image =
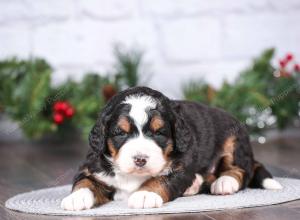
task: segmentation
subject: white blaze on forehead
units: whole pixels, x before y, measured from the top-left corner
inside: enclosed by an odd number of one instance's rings
[[[129,115],[134,119],[135,123],[136,123],[141,126],[145,124],[146,123],[148,118],[147,113],[146,111],[150,109],[154,109],[156,106],[157,105],[155,100],[152,97],[144,95],[140,96],[141,95],[131,95],[133,96],[128,96],[123,103],[132,105],[131,106],[131,109]]]

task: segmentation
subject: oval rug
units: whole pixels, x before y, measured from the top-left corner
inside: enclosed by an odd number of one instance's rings
[[[145,209],[128,209],[126,201],[114,201],[97,208],[80,211],[65,211],[60,208],[60,203],[62,199],[70,193],[71,187],[70,185],[38,190],[17,195],[7,200],[5,206],[10,209],[27,213],[53,215],[66,215],[89,216],[102,216],[125,215],[150,214],[167,213],[183,213],[209,211],[215,210],[232,209],[248,207],[253,207],[277,204],[294,200],[300,199],[300,180],[287,178],[276,178],[282,185],[284,189],[274,191],[270,190],[256,189],[246,189],[233,195],[220,196],[212,195],[206,195],[202,194],[189,197],[182,197],[165,204],[161,208]]]

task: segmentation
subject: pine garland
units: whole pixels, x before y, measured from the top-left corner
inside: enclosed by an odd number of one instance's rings
[[[231,84],[225,81],[220,89],[214,91],[212,96],[211,86],[203,80],[199,82],[192,81],[184,85],[184,95],[187,100],[200,101],[210,105],[222,108],[234,115],[238,119],[246,124],[253,133],[259,133],[263,130],[269,127],[276,127],[280,129],[284,128],[299,118],[299,104],[300,96],[299,83],[300,77],[299,64],[295,62],[292,54],[288,54],[279,62],[279,66],[273,65],[272,61],[275,52],[274,49],[269,49],[261,53],[263,54],[253,61],[252,65],[240,73],[236,80]]]
[[[87,73],[80,82],[76,82],[70,79],[61,85],[56,87],[50,85],[52,69],[46,61],[41,59],[21,60],[14,58],[0,62],[0,110],[6,114],[13,120],[17,122],[25,135],[30,139],[34,139],[53,134],[62,137],[69,133],[78,130],[86,139],[98,115],[99,111],[111,97],[120,90],[132,86],[136,86],[140,81],[142,60],[143,56],[141,52],[135,51],[122,51],[117,48],[115,49],[116,59],[115,67],[110,75],[95,73]],[[13,134],[14,130],[8,132],[8,135]],[[59,105],[66,109],[57,109]]]
[[[14,58],[0,62],[0,112],[4,113],[19,124],[19,127],[29,139],[35,139],[54,134],[63,137],[68,133],[79,131],[86,139],[98,115],[99,111],[111,97],[119,91],[129,87],[143,84],[150,75],[142,71],[143,55],[142,51],[127,51],[116,47],[115,52],[116,61],[109,75],[94,73],[87,73],[81,81],[77,82],[70,79],[59,86],[51,86],[50,82],[53,69],[44,59],[19,60]],[[288,54],[279,61],[279,65],[271,64],[274,56],[274,49],[270,49],[263,52],[261,56],[254,60],[251,66],[240,73],[235,82],[229,83],[225,81],[220,89],[216,89],[203,80],[193,80],[183,85],[184,99],[205,103],[213,106],[220,107],[231,113],[248,126],[253,133],[258,133],[269,127],[273,127],[282,129],[299,118],[300,96],[299,84],[300,80],[300,65],[296,63],[292,54]],[[13,134],[13,130],[7,134]]]

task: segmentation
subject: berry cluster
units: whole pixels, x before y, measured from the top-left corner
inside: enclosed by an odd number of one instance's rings
[[[56,124],[62,124],[64,122],[65,118],[70,118],[74,115],[75,111],[72,105],[66,101],[58,101],[54,103],[53,108],[53,119]]]
[[[294,59],[294,55],[290,53],[288,53],[284,58],[279,60],[280,70],[280,76],[285,77],[291,77],[293,71],[294,72],[300,72],[300,64],[295,62]]]

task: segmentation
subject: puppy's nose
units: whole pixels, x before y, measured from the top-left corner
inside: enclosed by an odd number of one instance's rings
[[[134,156],[133,158],[135,165],[139,167],[143,167],[147,162],[147,160],[148,156],[144,155],[136,155],[138,156]]]

